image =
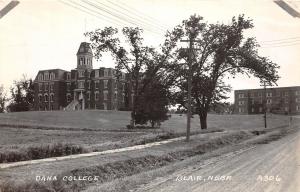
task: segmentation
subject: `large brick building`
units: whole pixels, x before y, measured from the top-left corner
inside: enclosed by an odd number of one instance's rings
[[[239,90],[235,90],[234,95],[235,106],[234,113],[241,114],[253,114],[264,113],[265,108],[267,112],[285,114],[300,114],[300,86],[295,86],[293,87],[281,87],[275,88],[257,89]]]
[[[77,68],[73,70],[69,71],[59,69],[39,70],[34,82],[35,96],[35,102],[34,106],[35,110],[64,110],[87,109],[121,110],[126,110],[130,108],[132,100],[132,94],[127,94],[130,92],[125,73],[121,73],[117,78],[116,74],[116,70],[112,68],[106,68],[102,67],[98,69],[93,69],[93,55],[89,43],[82,42],[77,53]]]

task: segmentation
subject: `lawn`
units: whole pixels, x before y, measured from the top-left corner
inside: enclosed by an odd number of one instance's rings
[[[0,124],[5,125],[6,124],[18,126],[18,125],[25,126],[37,126],[52,128],[67,128],[80,130],[89,129],[103,131],[126,131],[126,125],[128,125],[130,120],[130,112],[120,111],[85,110],[87,111],[58,111],[24,112],[0,114]],[[261,128],[264,126],[263,121],[263,115],[222,115],[208,114],[208,128],[235,129],[246,129]],[[184,115],[172,114],[172,116],[169,120],[164,122],[161,127],[164,130],[170,132],[184,132],[186,125],[186,116]],[[288,124],[288,116],[268,115],[268,126],[272,128],[273,127],[280,126]],[[194,131],[199,130],[200,125],[198,116],[195,114],[191,124],[191,130]]]
[[[49,148],[54,151],[61,150],[60,155],[70,154],[70,146],[83,148],[75,152],[78,153],[85,151],[100,151],[130,146],[147,142],[155,141],[170,137],[170,133],[175,133],[171,137],[185,135],[186,119],[186,115],[181,115],[173,114],[172,117],[161,125],[161,129],[149,130],[151,129],[133,130],[128,130],[125,126],[129,123],[130,117],[130,112],[114,111],[86,110],[88,111],[63,111],[41,112],[25,112],[0,114],[0,161],[6,161],[6,159],[14,159],[8,161],[15,161],[31,159],[33,155],[28,155],[40,150],[42,157],[37,153],[38,158],[44,158]],[[241,130],[258,129],[264,127],[262,115],[214,115],[212,114],[208,116],[208,131],[219,130]],[[273,128],[288,124],[288,116],[282,116],[270,115],[268,118],[268,127]],[[199,119],[196,115],[192,118],[191,131],[196,132],[200,131],[199,123]],[[54,149],[58,146],[52,146],[58,144],[59,149]]]

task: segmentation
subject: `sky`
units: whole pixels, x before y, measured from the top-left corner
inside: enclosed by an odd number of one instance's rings
[[[144,29],[144,35],[145,43],[155,47],[162,43],[165,31],[170,30],[193,14],[201,15],[209,23],[229,23],[232,17],[241,14],[253,19],[254,28],[246,32],[247,36],[255,37],[262,46],[259,50],[261,56],[269,57],[272,61],[280,65],[279,74],[281,78],[278,82],[278,86],[300,86],[300,18],[294,18],[270,0],[125,0],[28,0],[20,0],[19,4],[5,16],[0,19],[0,84],[8,90],[14,80],[20,79],[23,73],[34,79],[39,70],[52,69],[58,68],[68,70],[76,68],[76,53],[81,41],[89,41],[82,33],[107,26],[112,26],[118,28],[137,25]],[[238,76],[236,78],[227,80],[234,90],[256,88],[260,87],[259,80],[252,77]],[[114,67],[115,63],[110,56],[106,55],[101,61],[94,60],[94,68],[105,67]],[[300,1],[294,0],[289,2],[296,10],[300,10]],[[0,10],[11,1],[8,0],[0,0]],[[233,91],[230,96],[230,101],[233,101]]]

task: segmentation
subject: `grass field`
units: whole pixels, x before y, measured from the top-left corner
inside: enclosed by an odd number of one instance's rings
[[[179,135],[185,134],[186,120],[186,115],[181,115],[173,114],[171,118],[163,123],[161,129],[149,130],[151,129],[135,130],[128,130],[125,126],[129,123],[130,117],[130,112],[90,110],[92,111],[63,111],[41,112],[25,112],[0,114],[0,162],[6,161],[6,159],[15,159],[11,156],[17,156],[16,161],[26,154],[31,153],[39,149],[48,151],[54,145],[58,145],[62,155],[71,153],[65,151],[71,146],[83,148],[77,152],[86,151],[100,151],[118,148],[159,140],[163,137],[168,138],[170,132]],[[208,115],[208,131],[212,130],[245,130],[258,129],[264,127],[262,115]],[[272,115],[268,117],[268,126],[272,128],[287,125],[289,117]],[[191,129],[192,132],[200,131],[199,122],[199,118],[195,115],[192,120]],[[40,158],[48,156],[44,152]],[[32,157],[24,157],[26,161]]]
[[[58,111],[26,112],[0,114],[0,125],[6,124],[18,126],[28,126],[50,128],[78,129],[79,130],[89,129],[103,131],[116,131],[114,130],[122,131],[126,130],[126,125],[128,125],[130,120],[130,112],[120,111],[85,110],[87,111]],[[264,126],[263,121],[263,115],[218,115],[208,114],[208,128],[241,129],[261,128]],[[186,125],[186,116],[184,115],[180,116],[174,113],[171,118],[163,123],[161,127],[162,130],[174,132],[184,132]],[[268,127],[274,127],[288,124],[288,116],[270,115],[268,117]],[[198,116],[194,115],[191,126],[192,131],[199,130],[200,125]]]

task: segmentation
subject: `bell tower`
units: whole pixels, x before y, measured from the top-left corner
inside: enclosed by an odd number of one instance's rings
[[[92,70],[93,68],[92,60],[93,58],[92,50],[90,46],[90,43],[84,42],[83,41],[80,45],[80,46],[77,53],[77,69],[84,69]]]

